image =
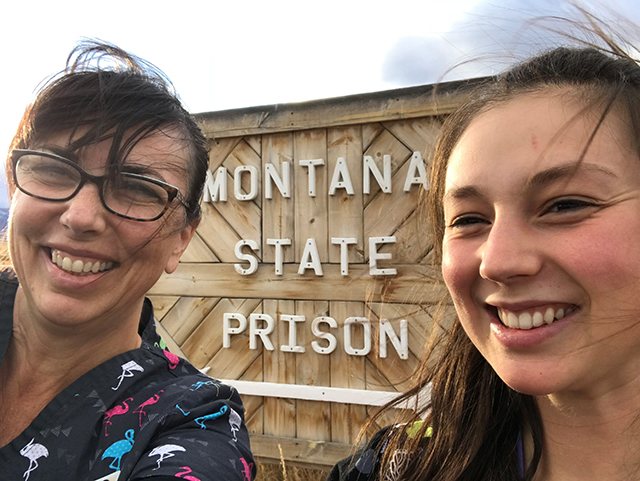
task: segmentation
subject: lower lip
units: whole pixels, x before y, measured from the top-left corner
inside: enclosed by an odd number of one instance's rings
[[[550,325],[545,324],[539,327],[530,329],[515,329],[509,328],[502,324],[499,319],[492,315],[491,330],[493,334],[500,343],[506,347],[512,349],[525,349],[538,346],[557,335],[569,326],[572,320],[579,311],[579,308],[567,316],[555,321]]]
[[[80,275],[70,273],[62,269],[51,261],[51,254],[49,249],[45,249],[43,252],[50,275],[58,284],[68,287],[77,288],[81,288],[93,285],[104,277],[109,271],[105,271],[94,274]]]

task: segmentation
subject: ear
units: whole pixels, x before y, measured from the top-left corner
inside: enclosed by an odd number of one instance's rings
[[[175,247],[168,260],[164,271],[168,274],[170,274],[175,271],[178,266],[180,258],[188,246],[199,224],[199,219],[186,226],[178,235]]]

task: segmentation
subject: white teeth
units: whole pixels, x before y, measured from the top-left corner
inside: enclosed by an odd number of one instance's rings
[[[544,323],[543,314],[539,312],[535,312],[532,318],[533,326],[534,327],[539,327]]]
[[[545,323],[550,324],[552,323],[555,318],[555,314],[553,308],[549,307],[546,311],[544,315],[544,319]]]
[[[531,314],[525,312],[519,316],[519,328],[521,329],[525,329],[527,330],[532,328],[533,326],[532,318]]]
[[[97,273],[101,271],[110,270],[113,266],[113,262],[103,262],[99,261],[91,262],[85,262],[79,259],[73,260],[68,257],[62,257],[58,251],[52,249],[51,256],[52,262],[65,271],[76,274],[87,275],[90,273]]]
[[[570,314],[574,311],[574,307],[565,309],[561,308],[556,311],[550,307],[543,313],[538,311],[532,313],[524,312],[518,316],[514,313],[498,309],[498,316],[502,323],[509,328],[516,329],[527,330],[541,326],[546,323],[548,325]]]

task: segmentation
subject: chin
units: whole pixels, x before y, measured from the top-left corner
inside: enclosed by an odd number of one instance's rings
[[[558,380],[549,375],[551,373],[539,368],[531,370],[523,368],[519,369],[502,370],[498,369],[496,371],[501,380],[510,388],[520,393],[533,396],[544,396],[552,394],[559,390]]]

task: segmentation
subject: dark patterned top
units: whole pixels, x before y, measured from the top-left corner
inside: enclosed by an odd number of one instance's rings
[[[334,467],[328,477],[326,481],[398,481],[402,480],[409,462],[415,456],[421,456],[424,452],[419,447],[418,452],[411,452],[401,449],[397,449],[392,453],[389,464],[385,471],[382,471],[381,462],[389,443],[392,426],[387,426],[376,432],[369,442],[353,455],[338,462]],[[418,421],[407,425],[396,425],[395,428],[404,429],[407,436],[413,438],[420,433],[425,421]],[[522,435],[519,434],[517,444],[519,478],[524,479],[524,459]],[[431,438],[433,434],[433,427],[427,427],[424,431],[423,438]],[[422,448],[426,447],[421,444]]]
[[[153,481],[181,478],[193,481],[220,480],[252,481],[256,472],[250,449],[249,436],[243,421],[244,413],[241,400],[236,390],[204,375],[189,363],[169,352],[156,331],[151,302],[146,298],[139,327],[142,343],[141,347],[119,355],[92,369],[61,392],[41,411],[28,428],[0,450],[0,480],[36,481],[41,480],[100,481],[149,479]],[[12,333],[14,300],[18,281],[1,278],[0,283],[0,365],[4,357]]]
[[[387,449],[392,427],[387,426],[376,433],[366,445],[353,455],[337,463],[326,481],[401,481],[408,463],[415,454],[404,450],[396,450],[393,454],[386,472],[381,472],[381,461]],[[399,425],[395,427],[404,429],[409,437],[414,437],[419,433],[424,421],[418,421],[408,425]],[[432,430],[429,426],[424,433],[424,438],[431,437]]]

